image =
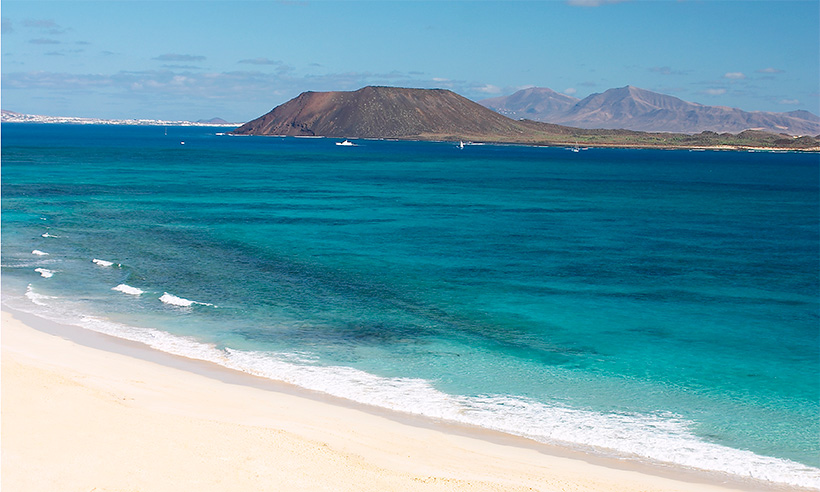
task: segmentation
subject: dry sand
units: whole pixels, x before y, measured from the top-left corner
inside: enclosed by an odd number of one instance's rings
[[[2,312],[2,492],[71,491],[287,491],[312,490],[347,491],[483,490],[606,491],[685,491],[714,492],[738,489],[689,477],[663,476],[622,464],[550,453],[546,447],[519,445],[524,440],[499,440],[442,425],[427,425],[309,395],[243,384],[117,351],[105,350],[33,328],[19,320],[29,318]]]

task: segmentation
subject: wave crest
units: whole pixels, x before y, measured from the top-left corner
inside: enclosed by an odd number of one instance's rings
[[[124,284],[120,284],[112,288],[112,290],[121,292],[126,294],[133,295],[141,295],[145,292],[138,288],[134,287]]]
[[[182,307],[190,307],[194,305],[214,306],[214,304],[195,301],[190,300],[183,298],[164,292],[162,296],[158,299],[163,303],[175,306]]]

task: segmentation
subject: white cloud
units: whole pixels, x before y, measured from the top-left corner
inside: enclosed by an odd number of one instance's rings
[[[726,89],[718,88],[711,88],[703,91],[701,92],[704,94],[712,96],[716,96],[725,94],[727,91]]]
[[[800,101],[796,99],[784,99],[779,101],[779,104],[792,105],[799,105],[800,103]]]
[[[755,71],[758,73],[773,74],[784,73],[784,71],[782,70],[771,67],[766,68]]]
[[[737,80],[745,79],[746,77],[744,73],[740,72],[727,72],[724,76],[724,78],[730,79]]]
[[[568,88],[564,90],[563,93],[569,95],[573,95],[577,93],[577,89],[573,88]]]
[[[491,84],[487,84],[485,85],[474,89],[478,92],[490,94],[496,94],[501,93],[501,88],[497,86]]]

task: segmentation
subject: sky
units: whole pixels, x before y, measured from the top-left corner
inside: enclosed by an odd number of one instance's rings
[[[748,111],[789,111],[804,109],[820,115],[820,3],[816,0],[667,0],[393,1],[145,0],[75,1],[2,0],[2,23],[0,104],[2,109],[31,114],[109,118],[144,118],[194,120],[219,117],[235,123],[251,120],[305,91],[355,90],[367,85],[449,89],[473,100],[508,95],[527,87],[546,87],[580,98],[627,84],[703,104],[735,107]]]

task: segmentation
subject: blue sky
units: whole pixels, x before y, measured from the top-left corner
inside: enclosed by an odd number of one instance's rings
[[[752,111],[820,110],[820,3],[816,0],[790,1],[699,0],[433,1],[274,1],[252,0],[73,1],[2,0],[2,108],[23,113],[114,118],[198,119],[216,117],[247,122],[304,91],[354,90],[369,84],[450,89],[474,100],[508,94],[529,86],[546,87],[581,98],[610,88],[632,85],[704,104],[730,106]]]

